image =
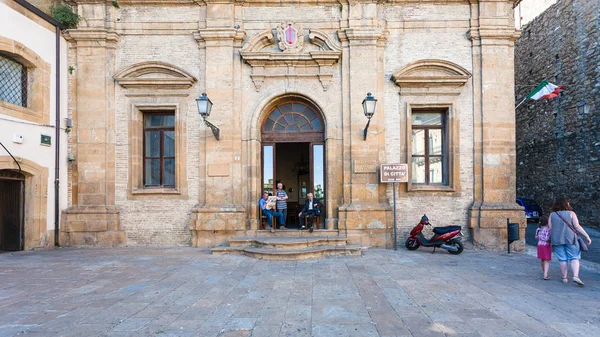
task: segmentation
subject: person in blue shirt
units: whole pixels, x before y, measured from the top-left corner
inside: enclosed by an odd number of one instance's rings
[[[276,216],[279,220],[280,225],[281,223],[280,229],[286,229],[285,224],[285,219],[282,213],[274,211],[275,204],[268,203],[267,200],[269,196],[269,192],[263,192],[263,197],[259,201],[259,205],[262,211],[262,215],[267,217],[268,224],[272,233],[275,232],[272,222],[272,216]]]

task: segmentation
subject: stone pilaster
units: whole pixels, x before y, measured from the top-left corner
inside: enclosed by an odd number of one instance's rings
[[[200,83],[200,90],[207,93],[213,104],[211,115],[208,120],[220,129],[220,140],[215,139],[210,129],[201,132],[200,153],[201,180],[199,207],[192,210],[191,229],[193,246],[213,246],[226,242],[229,235],[242,234],[246,229],[246,211],[243,205],[241,189],[242,184],[241,105],[241,69],[239,57],[239,50],[246,35],[243,30],[235,28],[235,4],[215,3],[207,2],[205,10],[207,27],[197,31],[193,34],[204,54],[205,63],[204,74],[198,77],[204,79],[204,83]]]
[[[74,69],[71,85],[71,103],[74,126],[72,137],[72,151],[76,159],[72,168],[72,206],[63,213],[63,242],[69,245],[117,245],[125,243],[125,232],[121,231],[119,213],[115,206],[115,117],[114,113],[115,91],[113,76],[115,71],[115,50],[118,46],[119,36],[113,29],[114,9],[109,3],[93,3],[83,2],[79,5],[80,14],[89,15],[83,19],[78,29],[64,31],[64,36],[70,44],[71,63]]]
[[[390,247],[392,242],[392,210],[386,199],[385,185],[379,184],[378,169],[379,165],[385,162],[385,139],[383,89],[384,68],[383,51],[387,33],[377,18],[377,3],[355,4],[349,10],[348,27],[340,31],[339,35],[343,49],[342,61],[343,73],[343,113],[344,125],[349,125],[343,131],[343,155],[344,159],[343,196],[344,204],[339,207],[339,220],[338,227],[341,233],[347,235],[350,242],[366,246]],[[371,120],[366,141],[363,137],[363,131],[367,123],[361,103],[369,91],[378,99],[375,114]]]
[[[514,80],[514,43],[519,34],[514,27],[512,1],[493,1],[482,0],[472,1],[471,10],[472,14],[471,27],[468,35],[473,44],[474,130],[474,202],[470,210],[470,224],[474,244],[482,248],[505,249],[507,240],[507,218],[520,224],[521,241],[515,244],[514,249],[523,249],[526,223],[524,212],[516,203],[516,158]]]

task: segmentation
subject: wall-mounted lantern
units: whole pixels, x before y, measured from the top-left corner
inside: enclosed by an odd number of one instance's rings
[[[217,140],[220,140],[220,129],[205,119],[210,116],[210,113],[213,105],[209,98],[208,98],[206,93],[202,93],[202,95],[198,98],[196,100],[199,114],[201,115],[206,126],[211,129],[214,136]]]
[[[368,128],[370,124],[370,120],[373,115],[374,115],[377,101],[378,100],[374,98],[370,92],[368,92],[367,95],[363,101],[362,104],[365,116],[369,119],[364,130],[364,140],[366,140],[367,136]]]

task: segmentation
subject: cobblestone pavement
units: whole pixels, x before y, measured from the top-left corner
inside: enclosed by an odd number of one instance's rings
[[[551,281],[542,280],[538,259],[526,254],[467,250],[457,257],[440,250],[433,254],[427,248],[411,252],[402,248],[397,251],[373,249],[365,251],[363,257],[341,257],[293,262],[267,261],[234,255],[213,256],[206,250],[185,247],[169,248],[126,247],[122,248],[104,248],[68,249],[0,254],[0,336],[200,336],[459,336],[600,336],[600,273],[584,269],[581,274],[585,287],[561,283],[557,263],[551,265]]]

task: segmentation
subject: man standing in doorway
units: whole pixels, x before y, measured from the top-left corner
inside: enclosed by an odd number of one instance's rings
[[[277,188],[275,194],[277,198],[277,202],[276,204],[277,208],[277,212],[278,211],[283,214],[283,218],[287,221],[287,202],[288,196],[283,188],[283,184],[280,182],[278,183],[277,184]],[[286,223],[285,221],[284,224]]]
[[[313,193],[308,193],[304,206],[302,210],[298,215],[300,223],[300,229],[306,229],[304,216],[308,216],[309,230],[312,234],[313,230],[313,220],[315,215],[320,216],[320,202],[313,198]]]

